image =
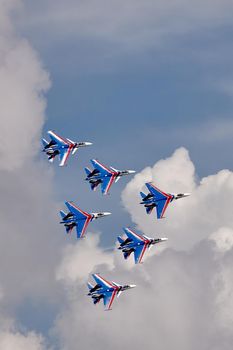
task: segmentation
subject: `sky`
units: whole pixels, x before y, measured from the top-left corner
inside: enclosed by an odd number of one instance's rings
[[[0,0],[0,89],[1,93],[0,144],[1,201],[0,220],[0,349],[64,350],[102,348],[118,349],[123,344],[126,348],[169,349],[231,349],[233,338],[232,328],[233,286],[232,282],[233,236],[232,206],[233,176],[232,170],[233,118],[232,22],[233,4],[227,0],[188,1],[184,0],[107,1],[81,0],[56,1]],[[116,238],[127,225],[151,237],[168,237],[168,241],[148,252],[142,265],[136,267],[131,260],[124,260],[115,246]],[[66,200],[72,200],[86,211],[111,211],[112,215],[89,225],[86,239],[77,242],[75,235],[66,236],[59,222],[58,213]],[[93,142],[93,146],[79,150],[64,168],[48,163],[41,151],[41,139],[51,129],[72,140]],[[102,305],[94,306],[87,296],[86,283],[94,272],[99,272],[108,279],[121,283],[137,284],[136,288],[125,293],[114,303],[112,312],[106,313]],[[93,157],[118,169],[136,169],[135,176],[125,177],[112,187],[110,196],[102,196],[99,191],[92,192],[85,180],[84,168]],[[169,192],[192,192],[191,196],[175,203],[168,208],[165,220],[156,220],[155,215],[148,216],[139,204],[139,193],[147,181],[152,181],[163,190]]]

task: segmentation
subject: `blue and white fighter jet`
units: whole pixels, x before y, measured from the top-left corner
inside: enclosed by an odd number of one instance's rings
[[[92,276],[96,283],[96,285],[95,286],[90,283],[87,284],[89,289],[88,297],[90,295],[93,300],[94,304],[95,304],[99,303],[101,299],[103,299],[104,307],[105,305],[105,310],[111,310],[111,307],[114,300],[116,296],[119,297],[122,292],[129,289],[136,287],[136,285],[121,285],[114,282],[110,282],[105,279],[98,274],[93,274]]]
[[[122,171],[115,169],[112,167],[108,167],[103,164],[102,164],[97,160],[92,158],[91,162],[94,168],[95,169],[91,170],[90,169],[86,167],[85,169],[87,176],[85,180],[88,181],[91,186],[91,189],[95,191],[98,185],[101,184],[101,190],[103,194],[107,194],[109,192],[110,188],[114,181],[117,182],[122,176],[132,174],[136,172],[133,170],[122,170]]]
[[[48,157],[49,162],[53,162],[56,156],[59,155],[60,159],[59,167],[60,166],[64,166],[66,163],[70,154],[74,155],[78,149],[78,148],[88,146],[93,144],[89,142],[75,142],[67,138],[64,138],[58,135],[54,132],[52,131],[48,131],[49,137],[50,135],[50,140],[49,142],[42,138],[42,142],[44,147],[43,152],[45,152]]]
[[[141,203],[139,204],[143,204],[146,209],[147,214],[149,214],[152,212],[153,208],[156,208],[157,214],[157,218],[159,219],[164,218],[164,215],[167,208],[168,204],[174,200],[175,200],[186,197],[190,195],[190,193],[169,194],[162,191],[151,183],[146,183],[147,189],[148,187],[149,192],[146,196],[146,193],[140,192],[142,199]]]
[[[108,212],[88,213],[86,212],[80,209],[80,208],[73,204],[73,202],[67,201],[69,202],[65,202],[65,204],[70,212],[66,213],[62,211],[61,209],[60,214],[63,220],[59,223],[64,224],[67,233],[70,233],[74,227],[76,227],[77,237],[78,238],[83,238],[85,234],[87,227],[90,222],[94,220],[112,214]]]
[[[140,263],[142,263],[142,259],[146,250],[151,248],[154,245],[164,241],[167,241],[167,238],[158,238],[156,239],[147,237],[146,235],[141,235],[135,232],[129,228],[124,228],[124,231],[127,237],[126,239],[122,239],[119,235],[118,239],[120,246],[118,247],[123,253],[125,260],[126,258],[127,260],[131,253],[134,253],[134,258],[135,264]]]

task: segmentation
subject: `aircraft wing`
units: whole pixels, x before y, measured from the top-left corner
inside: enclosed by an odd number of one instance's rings
[[[98,274],[93,274],[92,276],[94,280],[95,280],[97,284],[100,284],[103,289],[115,288],[115,286],[110,282],[105,279]]]
[[[50,130],[49,132],[48,130],[48,133],[51,139],[56,142],[56,144],[60,146],[65,146],[66,144],[66,146],[70,144],[70,142],[66,139],[58,135],[54,132]]]
[[[70,212],[75,215],[75,217],[79,219],[83,219],[89,216],[90,216],[92,215],[82,210],[72,202],[71,201],[67,201],[66,203],[65,201],[65,204]]]
[[[104,298],[103,303],[104,301],[105,310],[111,310],[111,307],[114,300],[117,294],[117,290],[116,289],[111,292],[108,292],[104,293]]]
[[[142,236],[140,235],[128,228],[124,228],[125,233],[129,239],[130,238],[133,242],[139,243],[142,242],[146,242],[146,239]]]
[[[88,225],[91,219],[92,218],[85,218],[87,219],[82,219],[77,221],[76,231],[77,233],[77,238],[83,238],[83,236],[84,236]]]
[[[135,264],[143,262],[142,261],[142,259],[146,250],[147,246],[147,244],[145,243],[142,245],[140,245],[135,248],[134,252],[134,256]]]
[[[170,196],[169,198],[162,200],[159,201],[156,206],[157,216],[158,219],[163,218],[165,212],[169,203],[170,203],[171,199]]]
[[[73,213],[77,221],[76,232],[77,230],[77,236],[78,238],[82,238],[84,235],[88,225],[91,220],[92,216],[91,214],[85,212],[71,202],[65,202],[66,205],[70,212]]]
[[[109,176],[111,177],[106,177],[102,179],[101,186],[101,190],[104,195],[105,195],[109,192],[110,188],[112,185],[114,181],[114,177],[115,179],[114,175]]]
[[[59,150],[59,154],[60,160],[59,166],[64,166],[66,163],[71,152],[72,148],[71,144],[68,148],[63,148]]]
[[[96,159],[92,159],[91,162],[94,168],[98,170],[101,174],[102,175],[113,175],[115,172],[109,168],[102,164],[97,160]]]

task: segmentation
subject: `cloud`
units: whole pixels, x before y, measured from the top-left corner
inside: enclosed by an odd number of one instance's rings
[[[3,312],[5,318],[11,317],[15,323],[14,333],[6,331],[0,325],[0,348],[6,348],[17,349],[23,346],[16,344],[25,344],[24,348],[37,349],[42,349],[39,338],[32,333],[25,335],[21,332],[21,319],[17,324],[17,310],[26,301],[30,300],[32,304],[40,300],[56,302],[56,288],[55,271],[63,239],[62,232],[58,231],[57,218],[58,205],[54,199],[53,180],[53,172],[39,159],[41,130],[45,120],[45,93],[50,85],[49,77],[41,62],[39,57],[28,41],[21,37],[15,30],[12,18],[14,11],[18,11],[21,1],[6,1],[0,0],[0,75],[1,112],[0,125],[0,191],[1,195],[0,212],[0,273],[1,307],[0,318]],[[32,324],[37,315],[33,315]]]
[[[225,227],[221,227],[218,231],[213,233],[209,238],[209,239],[215,243],[215,248],[217,252],[224,253],[231,250],[233,246],[233,231],[231,228]]]
[[[32,331],[29,332],[22,328],[16,320],[8,315],[8,309],[2,307],[4,300],[5,296],[2,295],[0,299],[0,322],[1,326],[0,327],[0,348],[6,350],[22,350],[26,349],[35,350],[50,350],[46,345],[45,340],[42,335]]]
[[[80,240],[75,244],[70,244],[65,247],[63,251],[63,257],[61,262],[57,270],[57,281],[62,280],[69,284],[74,283],[77,279],[81,281],[86,280],[90,271],[93,271],[94,268],[102,264],[107,264],[109,268],[113,268],[113,256],[112,252],[108,252],[103,250],[99,245],[99,235],[95,234],[95,235],[89,232],[87,237],[80,241]]]
[[[222,227],[232,227],[233,221],[231,213],[228,209],[233,205],[233,200],[230,194],[233,188],[233,174],[228,170],[223,170],[214,175],[207,176],[199,181],[192,162],[189,157],[187,150],[180,148],[174,152],[172,156],[156,163],[153,167],[147,167],[135,176],[127,185],[122,194],[122,201],[125,207],[130,214],[132,220],[141,231],[150,236],[158,236],[162,235],[169,238],[169,240],[166,245],[180,249],[190,249],[193,245],[197,243]],[[164,220],[156,220],[155,213],[147,215],[143,207],[139,205],[140,197],[139,192],[145,189],[144,182],[153,181],[160,188],[166,192],[174,193],[185,192],[191,192],[191,196],[174,202],[170,204],[166,212]]]
[[[107,346],[117,350],[123,343],[125,347],[139,349],[143,346],[149,349],[154,349],[155,343],[158,348],[168,349],[172,347],[182,349],[195,349],[199,346],[208,350],[221,348],[225,350],[230,350],[232,342],[232,319],[230,309],[233,299],[232,292],[231,273],[222,275],[222,270],[226,271],[226,266],[230,272],[232,261],[232,249],[231,258],[228,262],[225,254],[216,258],[215,250],[209,239],[202,241],[189,252],[180,252],[169,249],[159,255],[148,258],[142,266],[136,266],[129,272],[122,267],[116,266],[111,272],[105,267],[100,272],[107,278],[120,283],[137,283],[137,288],[121,294],[120,298],[115,301],[111,312],[104,312],[102,305],[93,305],[86,295],[86,289],[80,281],[74,284],[75,288],[72,293],[66,293],[66,301],[62,310],[56,321],[54,331],[60,342],[62,349],[74,350],[78,341],[79,346],[86,349],[91,349],[94,345],[97,350]],[[224,262],[224,269],[220,268]]]
[[[94,347],[98,350],[104,348],[119,349],[124,343],[124,347],[138,349],[145,347],[150,350],[156,346],[165,349],[178,348],[182,350],[200,347],[204,349],[219,349],[230,350],[232,345],[232,331],[233,321],[231,307],[233,303],[232,262],[233,257],[231,201],[233,186],[232,173],[228,170],[223,170],[217,174],[209,176],[199,181],[187,150],[181,147],[169,158],[159,161],[152,167],[146,167],[129,182],[122,194],[122,199],[134,222],[146,233],[156,237],[159,230],[169,233],[170,245],[159,254],[155,247],[153,255],[148,255],[143,265],[132,265],[128,269],[128,263],[115,251],[112,259],[102,251],[95,236],[90,236],[91,240],[83,243],[78,252],[78,246],[70,247],[66,250],[60,269],[63,283],[71,282],[62,308],[56,320],[53,331],[61,345],[61,349],[74,350],[78,343],[81,348],[89,349]],[[133,290],[123,293],[121,297],[114,302],[113,311],[105,313],[102,305],[94,306],[86,295],[87,291],[85,284],[86,280],[82,270],[87,274],[85,262],[91,263],[88,267],[89,273],[98,271],[108,279],[121,283],[134,283],[138,286]],[[145,181],[153,180],[166,191],[192,191],[192,196],[174,203],[167,213],[167,218],[158,222],[153,215],[149,218],[140,207],[138,193]],[[207,215],[202,214],[206,211]]]
[[[29,334],[24,335],[18,332],[15,333],[11,332],[0,332],[0,348],[6,350],[23,350],[27,349],[34,350],[44,350],[46,349],[43,343],[43,337],[39,336],[32,332],[28,333]]]
[[[26,40],[17,37],[15,33],[10,32],[3,29],[2,34],[3,39],[0,44],[1,49],[0,64],[0,83],[1,105],[0,136],[0,169],[7,170],[11,170],[23,166],[26,162],[31,161],[38,151],[38,141],[44,121],[45,100],[44,95],[50,85],[48,74],[43,68],[38,56]]]

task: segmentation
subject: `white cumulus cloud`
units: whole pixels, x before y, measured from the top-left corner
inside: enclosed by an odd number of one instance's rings
[[[78,279],[79,281],[86,280],[90,272],[97,266],[103,264],[107,264],[111,268],[113,268],[113,256],[112,252],[104,251],[99,245],[99,235],[89,233],[88,236],[74,244],[70,244],[65,247],[63,251],[63,258],[57,270],[57,280],[62,280],[68,283],[74,283]]]
[[[126,186],[122,194],[122,200],[125,207],[130,214],[133,221],[139,229],[149,236],[161,235],[170,238],[166,245],[179,249],[188,249],[211,234],[225,226],[232,227],[233,223],[233,218],[229,209],[233,206],[233,197],[231,193],[233,190],[233,173],[228,170],[223,170],[216,174],[208,176],[199,181],[195,169],[186,149],[180,148],[174,152],[172,156],[166,159],[158,161],[153,167],[147,167],[134,177]],[[165,214],[165,219],[157,220],[154,210],[150,215],[146,214],[144,207],[139,205],[140,199],[139,191],[148,191],[144,185],[147,181],[152,181],[156,186],[168,193],[191,192],[191,196],[170,203]]]

